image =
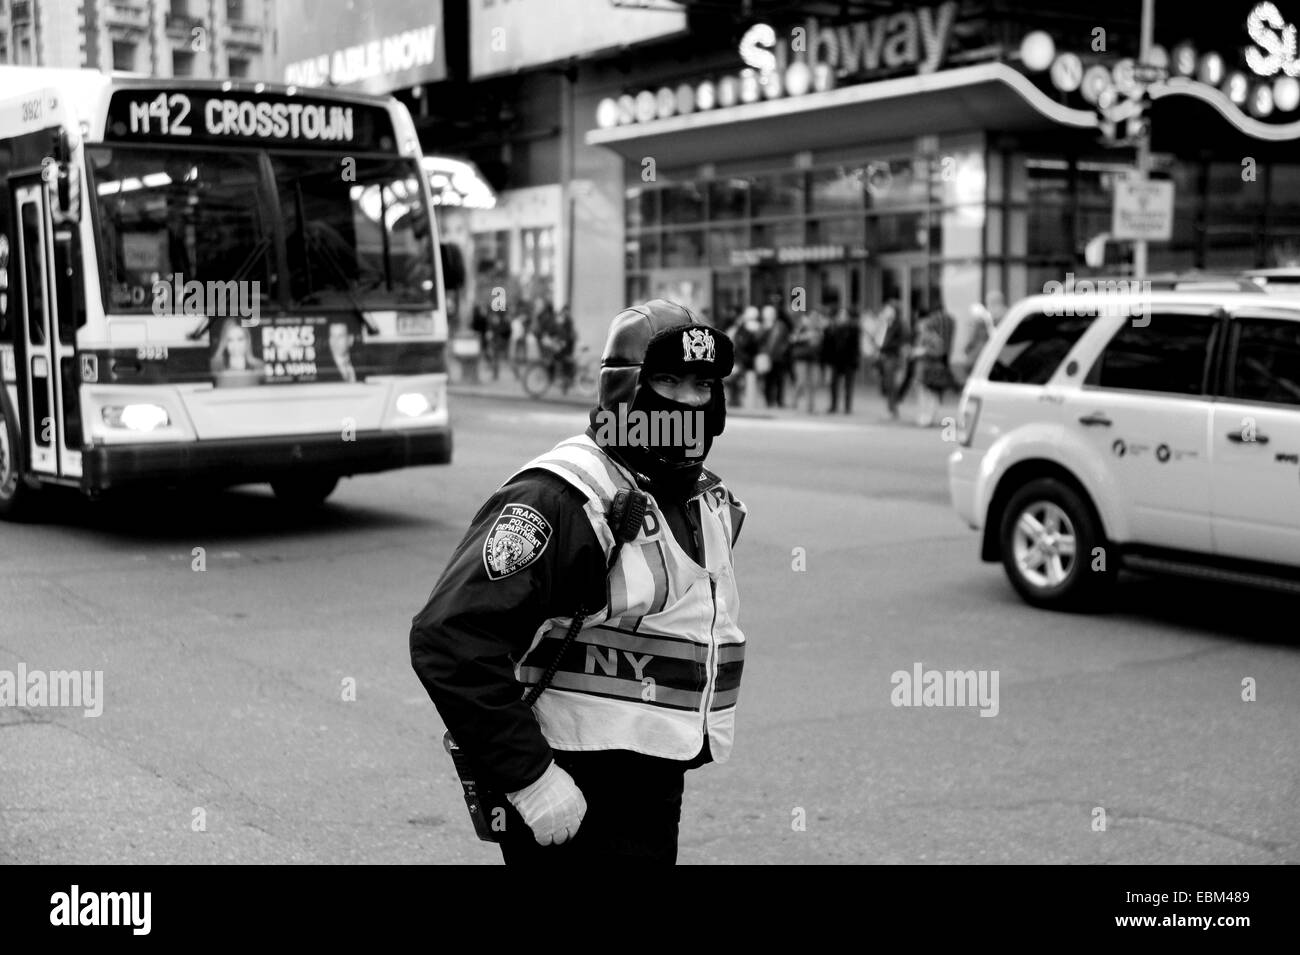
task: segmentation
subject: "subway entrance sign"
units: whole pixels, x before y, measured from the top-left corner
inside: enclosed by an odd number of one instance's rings
[[[1111,236],[1117,240],[1168,241],[1172,236],[1174,205],[1174,185],[1172,181],[1130,177],[1115,181]]]

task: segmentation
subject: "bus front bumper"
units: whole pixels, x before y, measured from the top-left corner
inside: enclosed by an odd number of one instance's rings
[[[300,474],[343,476],[450,462],[452,454],[452,429],[447,425],[430,428],[359,432],[345,440],[339,433],[179,442],[97,445],[82,451],[82,489],[89,492],[132,484],[212,483],[226,485],[263,482]]]

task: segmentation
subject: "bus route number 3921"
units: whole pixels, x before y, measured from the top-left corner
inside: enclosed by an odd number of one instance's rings
[[[192,135],[192,129],[186,122],[192,106],[189,97],[178,93],[171,94],[161,93],[156,98],[145,102],[131,102],[129,106],[130,133],[151,133],[151,120],[156,119],[158,124],[157,131],[164,135],[187,136]]]

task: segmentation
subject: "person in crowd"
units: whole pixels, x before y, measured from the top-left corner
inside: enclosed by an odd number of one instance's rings
[[[825,360],[831,371],[831,401],[829,413],[836,413],[839,406],[840,389],[843,389],[844,413],[852,414],[852,401],[856,372],[861,360],[861,328],[846,309],[842,308],[837,311],[834,323],[825,333],[823,339],[823,349]]]
[[[762,328],[759,310],[753,306],[747,306],[743,311],[731,336],[735,344],[735,360],[733,373],[727,378],[727,383],[731,390],[732,405],[740,406],[744,403],[745,393],[749,386],[749,376],[757,374],[756,370],[762,342]]]
[[[971,306],[971,331],[960,359],[953,362],[954,373],[959,383],[965,383],[983,347],[987,342],[991,333],[991,316],[986,306],[980,303],[976,303]]]
[[[907,360],[906,354],[907,337],[898,299],[889,299],[883,306],[877,316],[878,342],[878,362],[881,392],[885,399],[889,416],[894,419],[899,418],[898,405],[902,396],[899,385]]]
[[[770,304],[763,307],[761,315],[763,334],[760,355],[766,355],[766,361],[761,362],[766,370],[759,369],[763,379],[765,403],[770,408],[783,406],[785,381],[788,374],[789,354],[789,329],[780,316],[777,307]]]
[[[555,365],[562,391],[566,394],[572,382],[574,375],[574,354],[576,347],[576,331],[569,306],[560,308],[550,332],[543,335],[541,342],[543,352]]]
[[[864,386],[868,386],[872,375],[876,373],[878,365],[879,333],[879,321],[877,313],[868,308],[862,311],[859,318],[859,324],[861,328],[861,349],[862,359],[860,375]]]
[[[494,380],[499,380],[501,359],[509,360],[512,330],[510,318],[504,310],[488,310],[490,350],[489,354]]]
[[[921,387],[921,407],[918,423],[921,427],[932,427],[936,422],[936,416],[945,392],[955,387],[955,381],[949,362],[949,353],[953,336],[954,320],[940,307],[931,310],[918,325],[914,354],[917,362],[917,377]]]
[[[522,364],[527,361],[527,344],[529,321],[526,312],[521,308],[515,311],[510,323],[510,355],[513,363]]]
[[[802,400],[808,413],[815,413],[815,397],[822,342],[825,329],[825,319],[820,311],[814,309],[804,313],[790,340],[790,351],[795,377],[792,405],[797,408]]]

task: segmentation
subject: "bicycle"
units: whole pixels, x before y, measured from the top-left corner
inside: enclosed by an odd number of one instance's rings
[[[520,377],[523,389],[532,398],[541,399],[558,379],[562,392],[567,394],[571,387],[580,397],[591,398],[596,396],[598,384],[596,364],[587,346],[580,346],[572,361],[572,375],[561,375],[559,368],[561,361],[555,355],[529,361],[523,365]]]

